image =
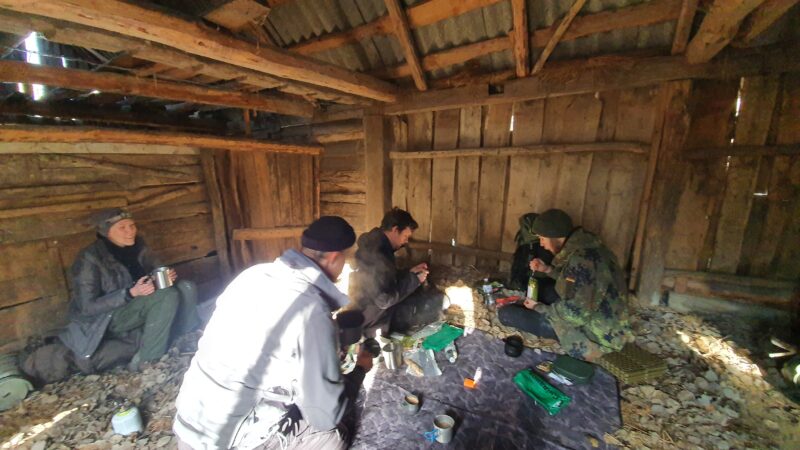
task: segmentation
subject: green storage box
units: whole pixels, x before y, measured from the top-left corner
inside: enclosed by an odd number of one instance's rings
[[[566,355],[560,355],[553,361],[552,371],[563,376],[575,384],[585,384],[590,382],[595,372],[594,367],[592,364],[576,359]]]
[[[626,344],[621,351],[606,354],[599,359],[596,363],[611,373],[619,380],[627,384],[635,384],[656,379],[663,375],[667,369],[666,362],[661,358],[644,350],[634,344]]]

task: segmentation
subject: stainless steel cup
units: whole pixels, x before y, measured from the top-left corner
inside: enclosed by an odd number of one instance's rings
[[[394,343],[389,342],[382,347],[381,352],[384,362],[385,367],[388,369],[393,370],[399,367],[401,363],[400,358],[401,356],[398,350],[398,346]]]
[[[412,394],[404,395],[403,403],[402,404],[405,411],[413,414],[420,410],[420,400],[418,396]]]
[[[434,428],[436,432],[436,441],[444,444],[449,443],[452,439],[453,433],[453,429],[455,424],[455,420],[451,417],[447,415],[437,415],[434,420]]]
[[[153,271],[152,275],[151,275],[156,288],[157,289],[163,289],[171,287],[173,284],[168,273],[169,267],[159,267]]]

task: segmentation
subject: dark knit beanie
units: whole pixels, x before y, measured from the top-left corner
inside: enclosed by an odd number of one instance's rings
[[[569,236],[573,228],[573,224],[569,215],[561,209],[550,209],[540,214],[535,220],[533,224],[533,230],[537,235],[548,238],[560,238]]]
[[[343,218],[336,216],[323,216],[315,221],[302,233],[301,242],[302,246],[309,249],[325,252],[343,251],[354,245],[356,238],[354,230],[350,224]]]
[[[93,222],[98,234],[99,234],[107,238],[109,229],[116,223],[124,219],[132,219],[132,215],[127,211],[120,208],[114,208],[99,212],[93,216]]]

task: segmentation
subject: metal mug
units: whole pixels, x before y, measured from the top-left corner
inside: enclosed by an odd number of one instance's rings
[[[156,289],[164,289],[173,286],[173,283],[169,276],[169,267],[159,267],[152,272],[151,276],[155,285]]]
[[[390,342],[382,347],[381,352],[384,362],[386,368],[390,370],[396,369],[401,363],[402,354],[398,350],[398,345]]]
[[[454,426],[455,426],[455,420],[448,415],[437,415],[434,420],[434,429],[436,432],[436,441],[445,444],[449,443],[452,439]]]
[[[418,396],[412,394],[408,394],[404,396],[402,405],[404,410],[412,414],[418,412],[420,408],[420,400]]]

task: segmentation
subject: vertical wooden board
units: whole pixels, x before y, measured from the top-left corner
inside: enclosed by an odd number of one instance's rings
[[[213,152],[205,149],[201,155],[201,159],[204,170],[204,180],[208,194],[213,219],[214,233],[217,252],[219,256],[218,261],[221,266],[221,272],[224,279],[229,278],[231,271],[228,249],[228,241],[226,236],[225,221],[222,204],[222,199],[219,187]]]
[[[776,277],[784,279],[797,280],[800,275],[800,157],[793,156],[789,176],[789,185],[787,190],[790,195],[786,208],[788,211],[788,219],[782,234],[779,240],[782,244],[772,264]]]
[[[774,277],[773,268],[773,263],[781,245],[789,244],[782,241],[783,232],[789,220],[789,207],[791,199],[790,179],[791,175],[792,158],[788,156],[776,156],[773,160],[768,189],[766,213],[761,233],[757,241],[757,246],[751,257],[751,264],[750,275],[764,277]]]
[[[530,175],[538,173],[541,158],[533,156],[512,156],[509,162],[508,192],[503,233],[502,246],[503,251],[513,253],[516,248],[515,236],[519,228],[519,218],[528,212],[535,212],[535,194],[537,187],[537,180]],[[539,100],[514,103],[513,110],[514,129],[512,133],[512,144],[516,146],[541,143],[544,121],[544,100]]]
[[[615,252],[621,265],[627,268],[630,257],[630,252],[635,236],[640,202],[644,187],[647,167],[647,160],[635,154],[611,154],[612,158],[609,163],[608,192],[603,213],[603,225],[597,231],[608,246]],[[614,132],[614,140],[621,141],[648,142],[652,139],[656,113],[657,89],[648,87],[620,91],[615,108],[617,116]],[[605,160],[596,154],[593,166],[605,167]]]
[[[739,263],[745,231],[753,202],[753,195],[758,173],[759,159],[755,157],[743,157],[735,156],[730,158],[724,195],[722,202],[710,269],[716,272],[735,273]],[[767,140],[779,86],[779,77],[749,77],[742,80],[740,109],[736,124],[734,145],[765,145]]]
[[[577,95],[552,98],[547,100],[545,119],[544,140],[549,143],[579,143],[596,141],[602,109],[602,102],[593,95]],[[556,185],[556,207],[567,212],[577,225],[582,217],[588,179],[592,161],[593,154],[567,154],[562,157],[562,169]]]
[[[506,189],[508,157],[481,157],[479,200],[479,247],[483,249],[497,250],[501,248],[506,199],[505,197]],[[487,105],[483,129],[483,147],[490,147],[507,146],[510,138],[510,123],[513,104]],[[497,261],[487,260],[482,262],[478,260],[479,264],[488,265],[495,265]]]
[[[457,162],[456,226],[456,244],[467,246],[476,246],[478,241],[478,197],[480,181],[480,157],[458,157]],[[458,147],[463,148],[475,148],[480,146],[481,140],[482,108],[478,106],[462,108],[460,114],[459,139]],[[455,263],[462,266],[475,264],[476,257],[456,254]]]
[[[456,158],[437,158],[432,161],[431,240],[435,242],[450,243],[456,236],[455,209]],[[439,111],[435,113],[433,149],[454,149],[458,144],[460,109]],[[441,264],[452,264],[452,254],[439,251],[433,254],[432,261]]]
[[[407,160],[392,160],[392,206],[407,210],[408,168]],[[391,116],[389,129],[391,133],[391,151],[407,151],[407,146],[408,134],[407,123],[402,116]],[[368,229],[375,225],[367,224]]]
[[[673,235],[666,261],[666,267],[678,269],[697,270],[706,270],[712,253],[721,202],[721,195],[724,188],[724,182],[726,159],[718,158],[686,165],[688,180],[679,204]],[[686,148],[714,146],[720,147],[729,145],[733,124],[732,120],[739,86],[738,80],[701,80],[696,82],[692,97],[691,121],[687,138]]]
[[[739,275],[748,275],[752,274],[753,260],[755,257],[765,225],[769,203],[768,192],[774,157],[762,157],[757,159],[757,173],[753,190],[754,194],[746,227],[744,231],[743,236],[738,267],[736,273]]]
[[[408,192],[407,196],[408,210],[415,219],[419,226],[414,234],[414,238],[421,241],[430,241],[431,209],[431,178],[432,162],[428,159],[415,159],[408,162]],[[408,116],[408,149],[412,151],[430,150],[432,146],[433,130],[433,112],[413,113]],[[417,259],[423,256],[415,251],[412,259]]]
[[[593,156],[592,164],[587,183],[583,216],[580,222],[585,229],[599,233],[602,229],[608,197],[607,195],[611,169],[611,165],[614,155],[600,153]],[[598,130],[597,141],[614,141],[618,118],[619,99],[621,91],[607,91],[599,93],[602,109]]]
[[[388,151],[389,133],[386,119],[381,115],[370,114],[364,117],[363,126],[365,136],[364,143],[364,171],[370,175],[366,179],[365,202],[365,216],[367,221],[375,224],[379,223],[389,206],[391,185],[390,162],[388,158]]]

